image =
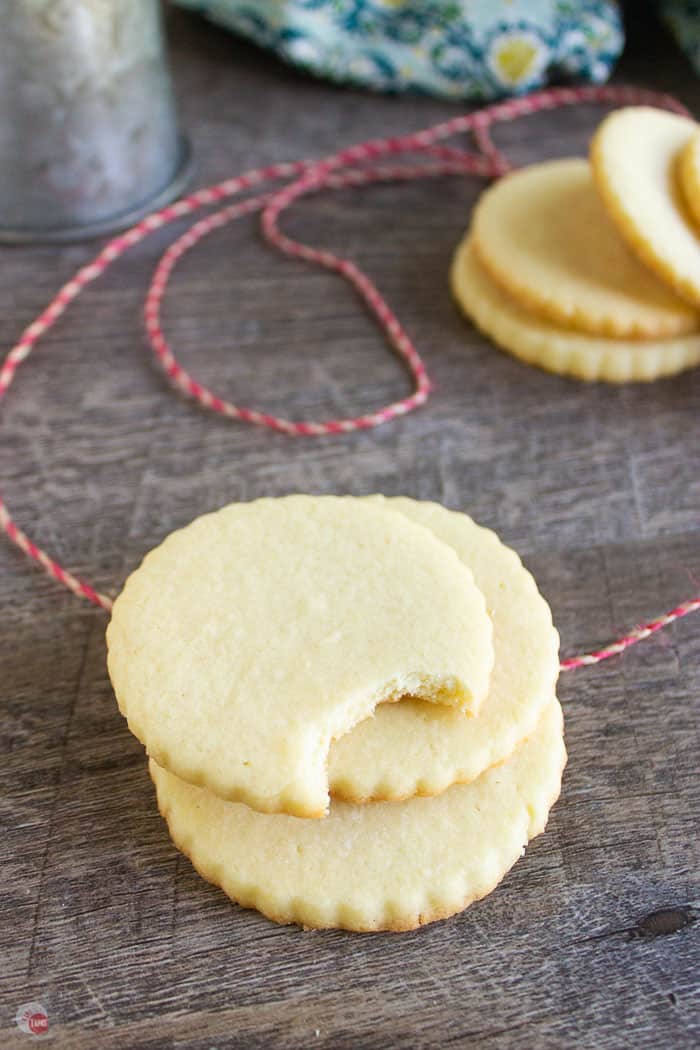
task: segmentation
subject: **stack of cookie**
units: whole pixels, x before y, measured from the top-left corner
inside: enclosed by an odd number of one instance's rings
[[[693,120],[649,107],[630,107],[613,112],[600,126],[591,145],[590,160],[568,159],[536,164],[505,176],[483,194],[475,210],[471,228],[457,250],[451,272],[452,291],[463,310],[497,345],[531,364],[583,379],[616,382],[647,380],[676,373],[700,362],[700,129]]]
[[[565,758],[561,709],[554,693],[558,674],[558,639],[548,606],[515,553],[465,515],[409,499],[292,496],[231,505],[171,535],[144,559],[116,601],[108,631],[109,669],[120,708],[148,752],[159,805],[174,841],[203,875],[244,906],[257,908],[275,921],[358,930],[403,930],[450,915],[491,891],[544,826],[559,791]]]

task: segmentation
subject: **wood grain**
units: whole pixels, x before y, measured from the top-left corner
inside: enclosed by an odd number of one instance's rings
[[[570,763],[549,828],[493,895],[454,919],[407,935],[358,936],[284,929],[234,907],[174,852],[156,810],[142,752],[117,712],[105,671],[104,617],[53,584],[4,543],[0,545],[2,895],[0,937],[0,1046],[29,1046],[13,1022],[19,1004],[38,999],[48,1010],[52,1045],[73,1048],[220,1048],[692,1047],[700,1041],[698,697],[700,690],[700,624],[691,618],[600,669],[569,674],[562,682]],[[292,233],[351,255],[374,277],[424,354],[438,387],[427,408],[376,432],[319,440],[291,440],[208,416],[170,391],[144,350],[139,314],[144,285],[169,234],[143,244],[83,298],[24,369],[0,415],[0,470],[4,493],[19,522],[55,555],[103,589],[114,590],[149,547],[195,515],[231,500],[294,491],[406,494],[466,509],[520,551],[553,606],[566,654],[593,646],[697,591],[700,574],[700,370],[674,380],[627,388],[587,387],[526,368],[495,350],[466,326],[447,296],[446,267],[480,187],[474,180],[453,180],[322,195],[299,205],[283,221]],[[198,376],[236,399],[302,417],[363,411],[406,392],[409,383],[344,284],[269,252],[250,224],[217,233],[181,264],[166,311],[167,328],[184,361]],[[183,112],[194,141],[202,184],[269,161],[319,153],[374,134],[419,128],[455,111],[436,100],[378,98],[309,80],[193,18],[178,14],[171,25]],[[0,302],[8,344],[94,246],[3,250]],[[502,128],[498,139],[518,162],[583,151],[600,112],[588,107]],[[699,86],[670,44],[634,16],[632,46],[618,77],[673,91],[700,110]]]

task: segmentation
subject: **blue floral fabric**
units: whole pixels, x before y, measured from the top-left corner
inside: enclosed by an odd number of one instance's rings
[[[700,0],[665,0],[663,7],[665,18],[675,35],[679,43],[687,54],[696,72],[700,74]]]
[[[606,80],[624,44],[621,15],[615,0],[177,0],[180,5],[193,9],[251,39],[307,71],[335,80],[387,91],[413,90],[459,99],[485,99],[527,91],[544,85],[553,75],[599,83]]]

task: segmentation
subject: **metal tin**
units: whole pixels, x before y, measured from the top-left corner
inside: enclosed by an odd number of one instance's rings
[[[188,180],[191,163],[189,148],[178,130],[171,80],[166,61],[160,0],[0,0],[0,241],[43,241],[80,239],[124,227],[180,193]]]

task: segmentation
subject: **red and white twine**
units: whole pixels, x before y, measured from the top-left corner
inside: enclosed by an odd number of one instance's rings
[[[402,181],[448,175],[472,175],[495,179],[512,168],[489,136],[492,125],[563,106],[587,103],[626,105],[650,104],[686,115],[687,109],[670,96],[632,87],[597,86],[553,89],[501,102],[404,136],[369,140],[321,159],[269,165],[200,190],[149,215],[127,231],[113,238],[64,285],[6,356],[0,370],[0,400],[6,394],[20,365],[78,295],[127,251],[165,225],[271,182],[288,181],[281,187],[231,203],[197,221],[167,249],[156,268],[146,296],[144,312],[147,337],[157,360],[175,386],[202,406],[227,417],[297,437],[332,435],[372,428],[412,411],[425,403],[432,387],[420,353],[374,284],[354,262],[288,238],[279,228],[279,215],[301,196],[326,189],[338,190],[383,181]],[[293,421],[226,401],[198,381],[179,363],[162,329],[161,304],[173,271],[182,256],[208,234],[234,220],[260,210],[262,233],[280,252],[338,273],[355,288],[392,348],[405,363],[415,385],[411,395],[359,417],[319,421]],[[113,600],[68,571],[31,540],[13,521],[5,502],[0,497],[0,524],[10,540],[47,572],[77,595],[109,611]],[[561,661],[562,671],[593,665],[620,653],[677,620],[700,609],[700,595],[599,650]],[[459,133],[470,133],[479,153],[444,145],[444,140]],[[378,162],[409,153],[425,158],[420,164],[384,164]]]

